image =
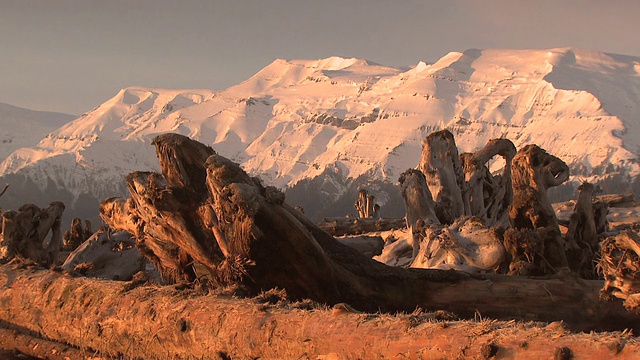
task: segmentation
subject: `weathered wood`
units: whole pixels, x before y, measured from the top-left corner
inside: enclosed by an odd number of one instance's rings
[[[308,302],[280,305],[216,295],[207,295],[186,289],[178,290],[174,287],[136,287],[129,283],[67,276],[46,270],[12,268],[6,265],[0,267],[0,320],[12,326],[48,339],[73,345],[90,353],[128,358],[200,358],[207,359],[230,358],[320,358],[325,355],[340,358],[393,358],[402,353],[410,358],[431,357],[482,357],[482,348],[492,344],[497,345],[500,358],[518,358],[534,356],[552,357],[558,347],[568,346],[578,358],[606,358],[617,353],[620,358],[637,356],[638,344],[620,334],[604,335],[601,341],[594,341],[595,334],[571,334],[557,323],[540,328],[530,325],[484,320],[476,322],[450,322],[451,315],[441,315],[446,321],[434,322],[439,315],[415,312],[415,308],[406,314],[395,315],[359,313],[346,304],[337,304],[331,309],[301,310],[310,306]],[[466,295],[468,304],[478,301],[475,316],[483,319],[492,315],[483,311],[490,300],[494,306],[510,307],[505,302],[533,297],[517,306],[522,318],[536,319],[529,304],[536,308],[535,300],[543,300],[556,317],[565,314],[570,302],[584,303],[584,299],[571,290],[592,285],[580,285],[570,279],[537,280],[515,277],[493,277],[483,281],[469,280],[443,286],[435,297],[444,305],[453,291],[457,293],[464,288],[470,290]],[[603,303],[604,307],[590,307],[581,311],[584,316],[583,323],[592,321],[606,308],[612,309],[611,303]],[[609,317],[603,325],[627,326],[631,320],[638,326],[637,317],[625,321]],[[593,296],[597,297],[598,284],[593,283]],[[471,281],[479,287],[467,288],[467,281]],[[544,292],[544,299],[536,298]],[[591,315],[586,314],[591,310],[597,310]]]
[[[357,235],[361,234],[399,229],[406,227],[406,223],[405,219],[366,218],[326,218],[317,224],[318,227],[330,234],[334,236]]]
[[[144,270],[145,264],[145,259],[139,252],[135,246],[135,239],[132,238],[131,234],[125,231],[114,232],[107,228],[103,227],[72,252],[69,255],[66,260],[61,266],[62,269],[81,272],[85,276],[114,280],[130,281],[137,272]]]
[[[83,351],[77,348],[61,342],[50,341],[23,333],[17,330],[8,329],[1,327],[6,324],[0,323],[0,359],[6,360],[11,359],[16,360],[25,359],[25,355],[35,357],[39,359],[56,360],[83,359],[90,358],[93,360],[103,359],[89,351]],[[22,355],[14,356],[11,352],[17,351]]]
[[[211,232],[217,238],[217,243],[225,243],[224,259],[213,269],[212,274],[219,284],[241,285],[250,292],[277,287],[285,289],[293,299],[309,298],[329,304],[345,302],[360,310],[371,311],[411,311],[417,307],[449,310],[465,316],[472,316],[477,310],[484,314],[498,318],[526,317],[522,306],[526,306],[526,312],[542,320],[562,320],[580,326],[594,326],[612,313],[612,305],[598,301],[599,281],[587,285],[557,280],[531,280],[523,278],[483,277],[471,277],[463,273],[433,270],[393,268],[364,257],[354,250],[341,244],[294,209],[285,204],[283,194],[276,189],[262,186],[258,180],[250,177],[236,164],[221,156],[213,154],[205,162],[207,188],[211,196],[210,202],[213,214],[208,216],[216,221]],[[162,207],[164,220],[171,225],[175,212],[183,211],[180,206]],[[138,189],[134,194],[151,193],[142,185],[162,183],[158,180],[136,182]],[[130,210],[129,201],[120,201],[120,211],[124,207]],[[147,203],[159,204],[158,197],[151,197]],[[206,221],[190,219],[193,224],[205,224]],[[183,246],[184,240],[172,243],[177,246]],[[150,208],[144,211],[157,214],[157,210]],[[173,238],[165,237],[164,241],[171,242]],[[585,316],[585,310],[594,316]],[[197,260],[195,251],[192,256]],[[157,175],[145,175],[149,178]]]
[[[372,312],[411,312],[417,309],[450,311],[466,318],[478,316],[509,320],[516,319],[551,321],[561,320],[575,330],[638,328],[640,315],[624,310],[621,300],[601,301],[599,296],[603,281],[582,280],[560,270],[556,277],[541,278],[509,277],[497,275],[471,275],[454,271],[393,268],[364,257],[357,251],[342,244],[284,202],[284,196],[278,189],[263,186],[258,179],[250,177],[236,164],[201,145],[178,135],[165,135],[155,139],[165,176],[152,173],[133,173],[127,179],[131,196],[129,200],[115,198],[104,200],[101,206],[101,216],[111,227],[129,231],[137,237],[137,248],[167,273],[190,280],[189,268],[195,260],[209,270],[216,285],[233,287],[254,295],[273,288],[284,289],[292,300],[312,299],[336,307],[336,315],[354,310]],[[64,276],[56,273],[0,266],[0,305],[0,319],[50,338],[71,343],[82,342],[93,349],[127,357],[146,357],[154,350],[170,357],[247,356],[272,358],[306,354],[326,354],[327,329],[336,330],[336,319],[313,318],[313,322],[305,323],[296,312],[278,328],[281,317],[262,316],[265,309],[248,306],[229,306],[225,299],[199,296],[170,288],[135,288],[134,283],[125,284]],[[368,332],[367,315],[359,323],[358,341],[365,344],[384,343],[390,327],[384,326],[384,334],[372,331],[370,340],[363,341],[360,334]],[[559,173],[551,164],[550,175],[540,171],[544,183],[557,181]],[[304,333],[307,324],[313,324],[315,333]],[[361,348],[353,357],[369,357]],[[350,355],[355,347],[347,345],[344,351]],[[300,344],[293,347],[283,346],[285,342]],[[207,155],[206,162],[198,163]]]
[[[145,172],[135,172],[128,175],[126,179],[131,198],[127,200],[115,198],[105,199],[101,204],[101,218],[114,228],[128,231],[136,236],[138,248],[167,279],[194,281],[196,276],[192,261],[196,261],[212,272],[225,256],[214,234],[217,221],[214,214],[205,182],[206,178],[205,160],[215,152],[209,147],[180,135],[174,134],[165,134],[154,139],[153,144],[155,145],[163,175]]]
[[[46,266],[56,266],[62,244],[61,221],[62,215],[65,208],[64,203],[55,201],[46,208],[42,209],[33,204],[26,204],[20,207],[17,212],[10,210],[3,213],[3,229],[0,235],[0,260],[7,261],[17,256],[31,259]],[[47,237],[50,232],[51,236]]]
[[[416,258],[420,250],[420,244],[424,236],[420,234],[424,227],[434,224],[441,224],[435,212],[435,205],[428,187],[424,174],[419,170],[409,169],[400,176],[399,180],[401,192],[406,211],[406,223],[410,233],[410,243],[412,247],[412,260]]]
[[[354,204],[354,208],[356,209],[359,218],[378,218],[378,211],[380,206],[374,202],[375,197],[371,193],[370,195],[366,189],[360,189],[358,194],[358,198]]]
[[[596,196],[596,201],[600,201],[606,203],[610,207],[630,207],[637,206],[637,203],[635,199],[635,195],[631,193],[627,194],[608,194],[600,195]]]
[[[413,250],[411,268],[430,268],[463,270],[468,272],[491,271],[499,268],[505,261],[507,255],[498,232],[494,229],[488,228],[480,218],[474,217],[460,217],[452,225],[442,225],[435,216],[433,209],[434,204],[432,200],[423,175],[419,170],[410,169],[400,176],[400,186],[407,213],[407,222],[412,224],[410,236]]]
[[[364,256],[370,258],[381,254],[384,247],[384,241],[381,236],[377,236],[365,235],[359,236],[354,236],[340,237],[335,239],[343,244],[348,246],[356,250]]]
[[[5,262],[12,259],[16,256],[18,241],[15,240],[20,237],[17,226],[16,221],[17,212],[12,210],[8,210],[2,213],[2,231],[0,239],[0,261]]]
[[[574,208],[574,212],[571,216],[566,236],[567,240],[575,242],[582,247],[587,247],[593,251],[597,251],[598,239],[596,225],[594,217],[593,200],[594,193],[599,190],[595,185],[585,182],[578,187],[578,199]]]
[[[565,237],[568,242],[572,244],[578,244],[577,248],[567,250],[567,255],[570,266],[573,269],[584,278],[596,278],[596,273],[594,265],[596,260],[596,255],[599,250],[599,244],[598,231],[594,209],[593,197],[595,193],[600,191],[600,188],[587,182],[583,182],[578,188],[578,199],[575,206],[574,211],[570,217],[569,225]],[[598,218],[600,223],[602,218]]]
[[[63,236],[63,249],[66,251],[72,251],[79,247],[87,238],[80,218],[73,218],[71,224],[70,229],[65,232]]]
[[[453,134],[447,130],[443,130],[429,134],[424,141],[420,162],[417,168],[425,175],[430,192],[436,204],[435,211],[441,223],[450,224],[457,218],[465,214],[465,206],[462,195],[466,190],[463,172]]]
[[[426,225],[431,224],[441,224],[435,213],[435,204],[426,182],[425,175],[419,170],[413,169],[409,169],[402,174],[399,179],[400,188],[407,214],[406,219],[407,228],[414,226],[419,219]]]
[[[506,264],[507,254],[502,242],[501,236],[495,228],[489,228],[478,218],[461,217],[451,225],[432,225],[424,227],[421,232],[420,251],[411,264],[412,268],[439,269],[448,270],[453,269],[470,273],[485,272],[497,272]]]
[[[602,248],[601,255],[598,265],[599,272],[603,274],[606,282],[602,290],[603,294],[611,295],[624,300],[627,308],[640,314],[640,236],[636,233],[630,230],[626,230],[615,235],[608,237],[602,241],[601,248]]]
[[[488,226],[499,225],[506,225],[508,221],[508,209],[513,200],[513,192],[511,176],[511,162],[516,154],[516,149],[513,143],[507,139],[491,139],[484,147],[473,154],[461,154],[460,158],[463,165],[466,186],[462,196],[465,204],[465,215],[476,216],[482,219]],[[503,157],[505,164],[502,174],[493,176],[485,164],[497,155]]]
[[[565,252],[569,246],[562,237],[557,219],[547,194],[547,189],[561,184],[569,178],[569,168],[563,161],[535,145],[528,145],[518,151],[512,162],[512,178],[514,193],[514,200],[509,210],[510,223],[512,227],[505,232],[505,246],[510,253],[513,259],[510,266],[511,274],[530,275],[537,275],[556,272],[561,268],[569,265]]]

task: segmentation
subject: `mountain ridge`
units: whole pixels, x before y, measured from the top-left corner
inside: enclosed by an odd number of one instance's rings
[[[418,164],[423,140],[429,133],[446,128],[453,132],[460,151],[476,151],[492,138],[507,137],[519,148],[528,143],[535,143],[567,162],[572,168],[575,180],[601,181],[615,175],[624,179],[636,179],[640,171],[638,156],[640,152],[640,58],[573,48],[522,50],[470,49],[463,52],[451,52],[432,64],[421,62],[408,70],[381,65],[361,59],[333,57],[316,60],[276,60],[245,81],[221,91],[201,89],[178,90],[132,87],[122,89],[111,99],[47,135],[35,146],[16,150],[0,164],[0,177],[28,178],[43,193],[50,183],[69,192],[72,205],[82,196],[87,198],[125,194],[124,176],[131,171],[159,171],[151,139],[160,133],[176,132],[210,145],[221,154],[241,164],[250,174],[259,176],[267,183],[281,187],[309,186],[311,178],[324,178],[315,187],[323,187],[327,205],[349,194],[354,186],[372,186],[385,189],[378,197],[382,202],[393,203],[392,189],[381,183],[394,184],[401,172]]]
[[[4,159],[17,149],[36,145],[40,139],[52,131],[77,117],[75,115],[53,112],[31,110],[3,103],[0,103],[0,120],[2,123],[0,130],[0,159]]]

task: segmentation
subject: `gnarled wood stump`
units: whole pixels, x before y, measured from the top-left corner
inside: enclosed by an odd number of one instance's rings
[[[547,189],[561,184],[569,178],[569,168],[562,160],[548,153],[536,145],[528,145],[518,151],[512,162],[512,178],[514,193],[514,200],[509,210],[509,216],[512,227],[505,232],[505,246],[513,258],[510,267],[511,274],[524,275],[540,275],[557,272],[560,268],[569,266],[565,251],[570,247],[577,248],[577,245],[567,243],[563,238],[560,231],[557,218],[547,195]]]
[[[435,203],[435,208],[436,214],[441,223],[448,224],[454,223],[455,219],[465,214],[465,206],[462,195],[466,190],[466,185],[462,165],[459,158],[458,151],[453,134],[447,130],[443,130],[429,134],[424,142],[420,162],[417,168],[425,175],[429,189]]]
[[[513,143],[507,139],[492,139],[484,147],[473,154],[461,154],[461,159],[464,171],[466,184],[462,199],[467,206],[465,215],[476,216],[483,220],[488,226],[499,225],[506,225],[508,221],[508,209],[513,200],[513,192],[511,176],[511,162],[516,154],[516,149]],[[499,154],[506,162],[502,174],[493,176],[485,164]]]
[[[20,207],[18,212],[11,210],[5,211],[2,215],[2,232],[0,236],[0,260],[8,261],[17,256],[30,259],[47,267],[52,267],[56,265],[62,244],[61,220],[65,207],[62,202],[53,202],[46,208],[42,209],[33,204],[26,204]],[[50,232],[51,236],[47,237]]]

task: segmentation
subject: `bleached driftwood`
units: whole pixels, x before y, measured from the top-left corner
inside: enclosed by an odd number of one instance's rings
[[[359,218],[377,218],[378,216],[379,205],[374,202],[375,198],[371,193],[370,195],[366,189],[360,189],[358,194],[358,198],[354,204],[354,208],[356,209]]]
[[[82,273],[86,276],[114,280],[130,281],[137,272],[144,270],[145,262],[144,257],[140,254],[135,246],[135,242],[130,233],[123,231],[114,232],[110,229],[103,227],[94,234],[71,253],[61,267],[67,270],[78,271]]]
[[[506,253],[499,235],[494,229],[489,229],[481,219],[474,217],[460,217],[452,225],[444,225],[439,222],[433,211],[434,204],[421,171],[411,169],[402,174],[399,180],[403,197],[407,211],[407,221],[410,225],[410,233],[413,252],[411,267],[415,268],[438,269],[455,269],[469,272],[492,271],[506,261]]]
[[[136,238],[136,246],[168,276],[186,280],[194,261],[210,271],[215,285],[231,285],[247,294],[259,294],[267,289],[282,288],[291,300],[312,299],[335,307],[335,316],[356,311],[383,312],[412,312],[417,309],[450,311],[462,317],[482,316],[498,319],[561,320],[575,330],[603,329],[613,326],[638,327],[638,315],[624,310],[619,300],[604,302],[598,297],[603,281],[579,281],[565,274],[544,278],[509,277],[500,275],[472,275],[455,271],[394,268],[379,263],[342,244],[285,203],[283,194],[246,174],[239,166],[202,145],[173,133],[155,138],[163,174],[135,173],[127,177],[131,199],[110,198],[102,202],[101,215],[112,227],[131,231]],[[222,298],[186,296],[184,287],[137,287],[138,281],[123,284],[94,279],[78,278],[49,271],[14,268],[0,265],[0,321],[54,340],[100,349],[115,356],[145,357],[156,353],[171,357],[222,357],[251,354],[257,357],[288,357],[292,352],[276,352],[281,341],[301,347],[294,355],[311,353],[307,346],[325,346],[326,332],[306,333],[307,329],[321,330],[322,317],[313,319],[311,327],[302,327],[301,313],[279,314],[263,313],[266,307],[229,307]],[[359,330],[373,323],[364,315]],[[373,331],[373,339],[387,336]],[[357,356],[368,357],[369,352],[358,352]],[[404,322],[401,333],[406,336],[407,326]],[[335,317],[329,321],[335,327]],[[386,335],[390,328],[383,326]]]
[[[429,190],[435,202],[435,211],[440,223],[449,224],[453,223],[455,219],[465,214],[465,207],[462,194],[466,191],[463,169],[459,157],[453,134],[447,130],[443,130],[429,134],[424,141],[420,162],[418,168],[425,176]]]
[[[483,220],[488,226],[499,225],[504,226],[508,224],[508,209],[513,200],[513,192],[511,176],[511,162],[516,153],[516,148],[509,139],[492,139],[484,147],[473,154],[461,154],[461,161],[463,165],[466,186],[463,195],[463,201],[465,205],[465,215],[476,216]],[[501,175],[492,175],[485,164],[498,155],[506,161]]]
[[[466,317],[479,311],[484,315],[499,318],[518,317],[522,307],[540,319],[561,318],[568,322],[584,322],[586,310],[598,314],[609,313],[608,306],[594,299],[584,284],[569,285],[563,282],[556,291],[550,281],[498,276],[480,278],[453,271],[393,268],[364,257],[355,250],[343,245],[284,202],[284,196],[277,189],[263,186],[258,180],[247,175],[238,165],[214,153],[198,166],[196,159],[202,159],[203,145],[171,133],[154,139],[164,174],[135,173],[127,178],[132,199],[109,199],[102,203],[102,216],[113,228],[139,229],[136,235],[139,246],[148,244],[150,234],[155,237],[151,243],[166,246],[156,252],[170,254],[175,257],[147,256],[156,261],[162,269],[174,269],[183,253],[209,270],[217,284],[240,286],[251,293],[274,287],[285,289],[292,299],[310,298],[330,305],[345,301],[358,310],[379,311],[413,311],[416,307],[449,310]],[[585,299],[581,302],[561,300],[566,296]],[[190,164],[191,171],[181,171],[186,163]],[[565,304],[567,310],[559,311],[559,303]],[[596,315],[587,320],[592,323],[601,316]],[[173,199],[179,194],[185,195],[178,201]],[[182,189],[182,184],[190,184],[188,189]]]
[[[400,176],[399,181],[401,192],[405,206],[406,212],[406,223],[410,236],[410,242],[412,249],[412,260],[416,258],[420,249],[420,244],[423,237],[420,233],[424,227],[434,224],[441,224],[435,213],[435,204],[426,182],[424,174],[419,170],[409,169]]]

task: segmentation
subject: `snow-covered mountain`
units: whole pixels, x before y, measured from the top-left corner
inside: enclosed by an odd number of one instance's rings
[[[9,155],[16,150],[22,148],[35,146],[44,136],[68,122],[76,118],[77,116],[62,113],[48,112],[30,110],[6,104],[0,102],[0,160],[4,160]]]
[[[453,132],[461,151],[476,151],[492,138],[504,137],[512,140],[518,148],[529,143],[536,143],[569,164],[576,179],[605,180],[611,186],[630,186],[640,173],[640,58],[579,49],[564,48],[545,50],[468,50],[462,53],[452,52],[431,65],[421,62],[408,70],[379,65],[364,60],[333,57],[319,60],[276,60],[248,80],[222,91],[198,90],[170,90],[135,87],[123,89],[112,99],[47,135],[35,146],[17,150],[0,164],[0,175],[10,181],[18,182],[40,199],[58,196],[78,210],[89,211],[102,197],[125,194],[124,175],[135,170],[159,170],[151,138],[161,133],[176,132],[210,145],[220,153],[240,163],[250,174],[259,175],[266,183],[289,188],[287,195],[290,203],[313,209],[312,216],[342,214],[352,209],[356,188],[364,184],[373,188],[379,202],[390,210],[385,215],[402,214],[398,191],[393,186],[402,172],[418,164],[423,139],[431,132],[447,128]]]

